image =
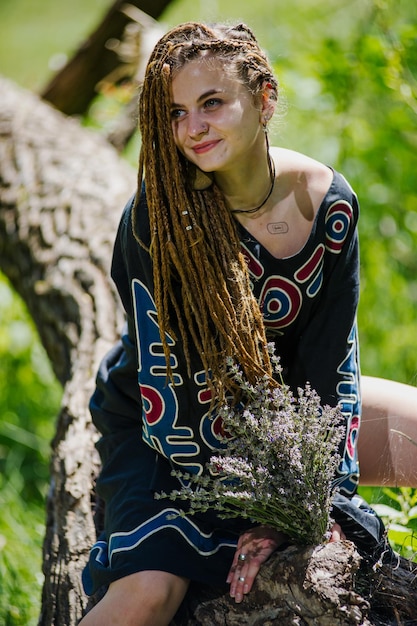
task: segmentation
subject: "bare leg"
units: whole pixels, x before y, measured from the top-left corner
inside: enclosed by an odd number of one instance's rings
[[[142,571],[122,578],[111,584],[108,591],[101,601],[81,620],[79,626],[168,626],[178,609],[188,589],[189,581],[165,572],[157,571]]]
[[[363,415],[358,444],[358,448],[361,476],[361,485],[377,485],[417,487],[417,388],[388,380],[363,376],[362,383]]]

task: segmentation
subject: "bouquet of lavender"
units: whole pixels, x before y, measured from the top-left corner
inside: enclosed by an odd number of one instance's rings
[[[190,501],[190,514],[215,509],[221,518],[243,517],[260,524],[267,525],[285,533],[296,543],[313,544],[322,542],[329,528],[332,486],[335,470],[339,463],[338,446],[345,430],[340,424],[340,410],[321,406],[319,395],[308,386],[299,390],[297,399],[285,384],[272,387],[267,377],[252,385],[245,381],[238,366],[229,363],[231,373],[242,390],[245,402],[237,406],[225,405],[220,410],[225,436],[223,440],[224,448],[211,458],[207,473],[199,476],[173,471],[183,484],[182,489],[158,496]],[[282,374],[278,358],[272,355],[273,368],[278,375]]]

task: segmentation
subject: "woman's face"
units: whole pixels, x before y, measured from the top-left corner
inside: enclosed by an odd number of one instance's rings
[[[265,145],[261,121],[261,103],[257,105],[253,96],[241,82],[231,77],[224,68],[222,60],[211,57],[192,60],[176,73],[172,81],[171,108],[172,127],[176,144],[181,153],[205,172],[225,172],[249,163]]]

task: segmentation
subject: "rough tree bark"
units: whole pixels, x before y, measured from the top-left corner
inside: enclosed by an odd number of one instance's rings
[[[135,187],[135,174],[103,139],[86,131],[75,121],[62,115],[6,81],[1,81],[0,142],[0,250],[1,268],[26,303],[34,319],[56,375],[64,386],[64,396],[53,445],[47,527],[44,555],[45,582],[41,625],[70,626],[77,623],[86,602],[80,585],[80,569],[95,537],[91,506],[92,481],[97,469],[97,460],[94,453],[94,436],[87,408],[93,385],[93,377],[100,358],[115,339],[122,319],[117,299],[108,277],[114,235],[121,209]]]
[[[121,210],[136,185],[134,172],[100,136],[92,133],[10,82],[0,80],[0,266],[28,306],[57,376],[64,386],[63,402],[52,447],[51,487],[48,499],[44,559],[45,579],[40,626],[76,626],[86,606],[86,599],[81,589],[80,575],[95,537],[91,494],[99,463],[94,450],[96,436],[87,408],[99,359],[116,338],[123,320],[117,297],[108,277],[113,240]],[[293,547],[275,555],[262,570],[254,590],[241,606],[235,606],[223,592],[193,589],[172,626],[291,625],[416,624],[417,606],[416,576],[411,563],[401,561],[396,568],[388,566],[376,572],[358,570],[360,560],[352,544],[347,542],[323,547],[303,549]]]

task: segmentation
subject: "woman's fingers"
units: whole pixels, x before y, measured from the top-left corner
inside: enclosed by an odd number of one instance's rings
[[[287,540],[285,535],[271,528],[263,526],[259,526],[244,533],[240,536],[234,556],[231,568],[226,581],[230,584],[230,595],[238,603],[242,602],[244,595],[250,592],[254,581],[262,565],[277,548]],[[345,534],[339,524],[334,524],[330,530],[331,535],[329,541],[333,542],[346,539]]]
[[[245,533],[240,536],[230,571],[227,580],[230,585],[230,595],[238,603],[243,600],[243,596],[250,591],[261,566],[278,546],[285,541],[285,536],[281,533],[270,528],[264,527],[257,527]]]
[[[330,531],[331,535],[330,536],[329,542],[334,542],[347,539],[340,526],[340,525],[335,523],[331,528]]]

